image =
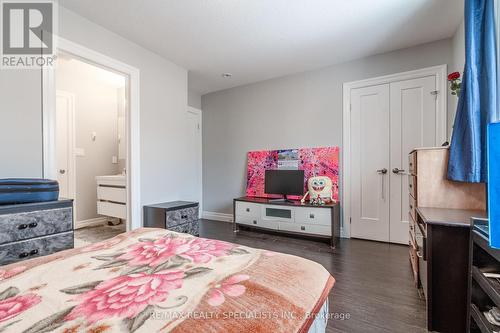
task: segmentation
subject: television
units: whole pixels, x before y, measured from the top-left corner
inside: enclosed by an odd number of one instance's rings
[[[500,123],[492,123],[488,125],[487,136],[488,184],[488,200],[489,234],[489,241],[491,247],[499,249],[500,247]]]
[[[265,185],[264,192],[267,194],[283,195],[285,201],[288,201],[287,196],[292,195],[300,196],[304,194],[304,170],[265,170]]]

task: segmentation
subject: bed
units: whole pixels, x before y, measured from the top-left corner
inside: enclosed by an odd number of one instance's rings
[[[161,229],[143,228],[123,234],[102,242],[6,266],[0,267],[0,332],[30,333],[51,331],[68,333],[87,332],[97,333],[112,332],[307,332],[315,333],[324,332],[328,311],[327,298],[335,279],[319,264],[299,257],[246,247],[222,241],[200,238]]]

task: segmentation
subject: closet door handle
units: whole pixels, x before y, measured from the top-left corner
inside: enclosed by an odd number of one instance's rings
[[[395,174],[404,174],[405,170],[403,169],[395,168],[391,171]]]
[[[387,175],[388,170],[385,168],[377,170],[377,173],[385,175],[386,173]]]
[[[18,224],[18,229],[21,230],[28,228],[28,225],[26,224],[20,224],[19,226]]]

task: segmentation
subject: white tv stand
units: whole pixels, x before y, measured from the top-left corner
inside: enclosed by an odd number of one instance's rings
[[[340,216],[338,203],[320,206],[316,206],[305,203],[304,205],[299,201],[273,201],[267,198],[245,197],[234,199],[233,209],[234,215],[235,232],[239,232],[239,226],[243,226],[277,231],[287,233],[326,238],[330,239],[332,248],[336,246],[336,240],[340,235]]]

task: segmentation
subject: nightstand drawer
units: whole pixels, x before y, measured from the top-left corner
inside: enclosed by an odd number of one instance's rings
[[[169,211],[166,212],[166,226],[168,230],[175,226],[199,220],[199,210],[197,205],[196,207],[192,207],[175,210]]]
[[[3,244],[26,239],[59,233],[69,231],[73,229],[73,223],[72,208],[62,208],[10,214],[0,215],[0,244]]]
[[[74,242],[73,231],[42,237],[11,243],[0,246],[0,265],[4,265],[28,259],[51,254],[63,250],[73,248]]]
[[[195,221],[171,227],[168,227],[167,230],[175,231],[175,232],[191,234],[191,235],[198,236],[199,234],[199,221],[197,220]]]

